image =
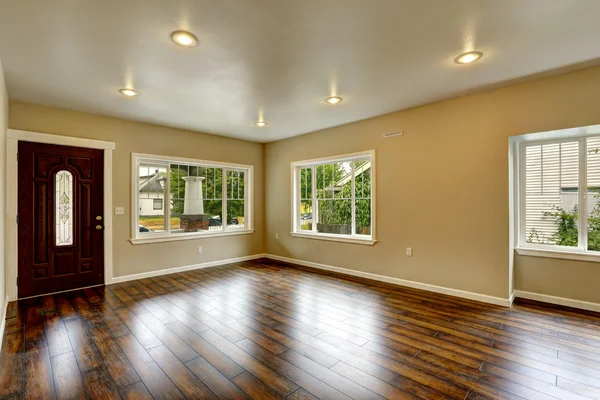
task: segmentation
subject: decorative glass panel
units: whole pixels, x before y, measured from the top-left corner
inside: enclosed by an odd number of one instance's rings
[[[55,241],[57,246],[73,245],[73,183],[72,174],[67,171],[63,170],[56,173],[55,190],[56,195],[55,210],[55,225],[56,223]]]

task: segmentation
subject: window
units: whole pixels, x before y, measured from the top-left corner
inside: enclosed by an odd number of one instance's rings
[[[552,250],[566,252],[592,253],[600,251],[600,136],[563,138],[547,141],[519,143],[519,234],[518,247],[524,249]]]
[[[65,170],[61,170],[56,174],[55,179],[55,246],[66,246],[73,245],[73,178],[71,173]]]
[[[133,209],[137,211],[134,215],[132,238],[133,244],[169,240],[189,239],[204,236],[252,233],[251,208],[252,166],[146,155],[134,154],[132,163],[133,173]]]
[[[317,160],[304,161],[292,163],[293,187],[293,220],[292,235],[295,236],[368,244],[375,244],[374,224],[375,220],[375,160],[374,151],[360,153]]]

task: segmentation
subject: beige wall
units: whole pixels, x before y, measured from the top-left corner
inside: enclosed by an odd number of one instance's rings
[[[114,251],[114,273],[115,277],[236,257],[258,254],[264,252],[264,174],[263,170],[264,146],[260,144],[216,136],[60,109],[15,102],[10,102],[9,128],[115,142],[113,182],[113,206],[125,206],[125,215],[115,215],[113,219]],[[254,234],[152,244],[134,245],[130,244],[131,198],[130,188],[131,174],[131,154],[134,152],[254,165]],[[203,246],[203,254],[197,255],[197,246]]]
[[[424,106],[269,144],[265,151],[266,179],[266,249],[268,253],[504,298],[509,292],[508,136],[600,123],[600,68],[593,68]],[[379,242],[373,247],[290,237],[290,162],[360,151],[375,149],[377,154],[377,234]],[[547,294],[566,293],[573,298],[589,299],[598,282],[598,264],[579,263],[579,278],[571,278],[573,262],[521,257],[516,264],[516,289],[542,291]],[[404,136],[384,140],[381,134],[404,129]],[[404,256],[407,246],[413,247],[413,257]],[[543,275],[545,284],[532,285]],[[568,291],[560,288],[565,284],[573,286]],[[594,297],[600,303],[600,293]]]
[[[0,212],[0,317],[1,319],[5,309],[5,301],[6,295],[5,284],[6,274],[5,233],[4,229],[5,223],[5,215],[6,183],[6,133],[8,125],[8,100],[2,66],[0,61],[0,209],[3,212]],[[3,318],[0,323],[4,322]]]
[[[548,258],[529,257],[516,255],[516,270],[515,283],[516,289],[536,293],[596,303],[600,303],[600,263]]]

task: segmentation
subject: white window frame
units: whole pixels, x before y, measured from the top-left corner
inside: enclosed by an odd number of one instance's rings
[[[131,196],[132,203],[131,224],[131,234],[130,243],[135,244],[144,244],[162,242],[177,241],[213,237],[249,234],[254,233],[253,222],[253,166],[249,165],[167,156],[132,153],[131,165],[132,169]],[[166,180],[163,204],[165,223],[165,232],[139,232],[139,163],[150,163],[166,167],[168,177],[170,175],[170,164],[197,166],[212,168],[219,168],[223,170],[222,189],[222,231],[194,232],[184,233],[186,232],[171,233],[169,224],[170,216],[169,196],[170,197],[169,179]],[[244,228],[227,229],[227,173],[231,171],[239,171],[244,172]]]
[[[291,163],[291,197],[292,201],[291,208],[291,236],[295,237],[312,239],[325,240],[367,245],[373,245],[377,242],[376,237],[376,165],[375,150],[367,151],[321,158],[294,162]],[[350,235],[320,233],[316,231],[318,212],[316,193],[316,175],[315,170],[318,165],[336,163],[342,162],[351,162],[352,168],[352,187],[351,191],[352,213],[352,227]],[[369,158],[371,162],[371,235],[364,235],[356,234],[355,223],[354,162]],[[312,231],[304,231],[300,230],[301,219],[300,210],[300,169],[312,168],[312,181],[313,227]]]
[[[578,218],[578,247],[526,243],[527,236],[525,218],[526,191],[525,186],[525,151],[528,146],[570,142],[579,142],[579,148],[578,158],[579,162],[578,181],[579,194],[578,203],[579,210],[587,210],[587,141],[588,137],[600,136],[600,125],[595,125],[578,128],[573,128],[555,131],[528,134],[512,137],[509,142],[512,156],[511,162],[515,173],[509,176],[512,182],[512,194],[514,225],[514,247],[518,255],[567,259],[600,262],[600,252],[588,250],[588,230],[587,216]]]

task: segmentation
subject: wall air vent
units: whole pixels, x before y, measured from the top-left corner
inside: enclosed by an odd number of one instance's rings
[[[401,129],[400,131],[387,133],[383,134],[383,138],[389,138],[403,135],[403,131]]]

